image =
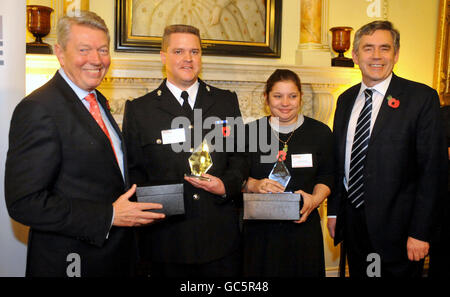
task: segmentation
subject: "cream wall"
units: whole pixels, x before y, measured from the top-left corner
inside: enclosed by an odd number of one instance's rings
[[[401,41],[400,58],[396,69],[396,73],[407,78],[421,82],[431,86],[433,85],[433,79],[435,52],[437,34],[439,2],[438,0],[429,0],[425,1],[415,0],[390,0],[390,17],[395,23],[401,33]]]
[[[431,86],[433,82],[434,60],[438,18],[439,0],[387,0],[387,14],[388,18],[400,32],[401,36],[400,58],[394,70],[396,74],[403,77],[421,82]],[[330,12],[329,23],[330,27],[337,26],[349,26],[354,28],[352,35],[352,43],[354,33],[358,28],[375,19],[367,17],[366,11],[367,7],[371,3],[366,0],[330,0]],[[351,57],[349,50],[345,55]]]
[[[388,19],[398,28],[401,34],[401,44],[400,59],[395,69],[395,74],[427,84],[431,87],[433,81],[434,61],[437,25],[439,0],[385,0]],[[299,44],[300,0],[283,0],[281,58],[277,59],[265,58],[248,58],[204,56],[204,62],[213,62],[253,64],[282,65],[295,65],[295,54]],[[352,39],[355,30],[374,19],[367,16],[366,11],[371,2],[367,0],[329,0],[329,28],[336,26],[353,26]],[[90,8],[105,19],[109,28],[114,31],[115,0],[90,0]],[[143,58],[151,60],[159,60],[159,55],[155,54],[121,53],[113,53],[113,57],[130,58]],[[382,16],[384,11],[383,0],[381,0],[382,6]],[[329,38],[329,44],[331,44],[331,34],[328,34]],[[349,50],[345,55],[351,57]]]
[[[400,59],[394,70],[398,75],[424,83],[432,86],[433,78],[435,49],[439,0],[326,0],[329,4],[329,10],[328,29],[335,26],[353,26],[352,39],[355,30],[364,24],[376,19],[367,16],[366,11],[372,1],[379,1],[382,5],[382,13],[388,17],[401,32],[401,44]],[[204,63],[213,62],[244,64],[253,64],[257,65],[264,64],[275,67],[279,65],[294,65],[296,52],[298,47],[300,30],[300,0],[283,0],[281,58],[277,59],[267,58],[249,58],[204,56]],[[113,37],[114,31],[115,0],[90,0],[90,8],[105,19]],[[160,60],[158,54],[121,53],[111,52],[113,57],[136,59]],[[37,4],[55,7],[62,7],[62,0],[27,0],[27,4]],[[53,43],[55,38],[54,28],[47,39],[49,43]],[[32,40],[32,36],[27,31],[27,41]],[[52,14],[52,21],[56,21],[58,15]],[[331,34],[328,32],[328,44],[331,44]],[[345,55],[351,57],[349,50]],[[114,37],[111,42],[113,47]]]

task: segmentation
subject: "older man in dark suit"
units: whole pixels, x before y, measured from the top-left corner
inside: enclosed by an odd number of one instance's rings
[[[93,12],[81,12],[79,16],[72,17],[64,16],[59,20],[57,30],[58,40],[55,46],[55,52],[61,67],[50,81],[21,101],[15,110],[11,122],[5,178],[6,200],[9,213],[12,218],[30,227],[26,276],[128,276],[133,274],[137,257],[134,230],[126,227],[148,224],[164,215],[143,211],[152,208],[162,208],[159,204],[129,202],[129,198],[134,194],[135,185],[129,190],[126,155],[121,133],[108,108],[107,100],[95,88],[100,84],[110,65],[109,42],[109,33],[104,21]]]
[[[446,161],[439,117],[439,99],[436,91],[427,86],[401,78],[391,72],[399,57],[400,38],[399,33],[389,21],[375,21],[364,26],[356,32],[353,51],[353,59],[359,66],[362,73],[362,83],[350,88],[339,97],[334,118],[334,134],[336,143],[337,177],[337,188],[328,201],[328,225],[330,233],[336,244],[343,239],[348,258],[350,276],[358,277],[375,276],[421,276],[424,258],[428,253],[434,212],[439,193],[439,169]]]
[[[199,31],[195,27],[183,25],[171,25],[164,30],[161,59],[165,66],[167,77],[157,89],[142,97],[126,103],[123,130],[128,150],[130,174],[131,180],[139,185],[153,184],[184,183],[184,194],[185,214],[171,217],[149,228],[141,238],[145,257],[151,261],[151,275],[156,276],[198,277],[237,276],[240,270],[239,253],[239,227],[235,199],[239,197],[242,184],[246,177],[245,161],[239,154],[219,148],[218,143],[226,143],[234,138],[233,122],[242,121],[236,94],[210,86],[198,78],[201,67],[201,43]],[[211,154],[213,164],[203,180],[183,176],[191,174],[188,159],[200,143],[191,142],[191,136],[200,135],[201,140],[214,129],[224,132],[216,138],[215,149]],[[187,124],[184,130],[173,126],[173,121],[182,117]],[[182,152],[173,147],[176,143],[190,144]],[[206,119],[216,118],[211,127],[203,127]],[[170,138],[164,138],[163,132],[173,132]],[[188,128],[192,133],[185,133]]]

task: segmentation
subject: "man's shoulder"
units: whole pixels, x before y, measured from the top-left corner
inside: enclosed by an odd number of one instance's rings
[[[354,85],[346,90],[338,96],[337,102],[337,106],[338,106],[352,102],[356,97],[361,87],[361,83],[357,83],[359,84]]]
[[[205,81],[200,81],[200,86],[206,89],[207,92],[215,95],[219,95],[230,96],[236,93],[227,89],[222,89],[209,84],[204,82]]]
[[[359,91],[361,87],[361,83],[357,83],[359,84],[354,85],[351,87],[345,90],[339,97],[347,97],[352,96]]]
[[[38,104],[44,106],[51,108],[60,103],[63,100],[60,100],[63,95],[60,88],[62,86],[58,86],[58,82],[56,77],[54,77],[40,87],[36,89],[29,94],[21,100],[21,103],[33,102]]]
[[[266,127],[266,125],[270,125],[269,124],[268,120],[269,116],[263,116],[263,117],[256,119],[254,119],[246,123],[245,125],[249,127],[253,126],[262,127]]]
[[[304,116],[304,124],[305,124],[316,130],[316,129],[327,133],[330,132],[331,134],[331,129],[323,122],[319,120],[312,118],[313,117]]]
[[[398,84],[402,85],[403,88],[408,89],[408,88],[413,89],[418,91],[427,92],[436,92],[434,89],[427,85],[426,84],[411,80],[397,76],[394,76],[393,79],[397,80]]]
[[[29,119],[33,118],[35,119],[43,117],[43,116],[48,117],[48,116],[53,117],[58,109],[60,109],[61,104],[65,101],[61,99],[63,95],[60,90],[56,85],[52,78],[51,80],[46,83],[40,87],[33,91],[21,100],[16,106],[13,114],[13,118],[23,119],[23,117],[27,117]]]
[[[140,106],[150,104],[154,104],[158,98],[164,95],[166,95],[161,88],[157,88],[150,92],[145,94],[146,95],[141,96],[129,101],[130,102],[134,105]],[[169,90],[165,90],[166,93]]]
[[[439,108],[439,96],[436,90],[427,85],[426,84],[411,80],[396,76],[394,76],[391,82],[391,85],[388,90],[388,95],[397,96],[399,100],[406,100],[412,104],[407,105],[414,109],[418,110],[422,110],[426,106],[434,106],[435,108]]]

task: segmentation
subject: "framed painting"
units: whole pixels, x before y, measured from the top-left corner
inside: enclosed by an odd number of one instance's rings
[[[127,52],[160,52],[161,39],[165,26],[172,24],[188,24],[199,28],[202,40],[202,52],[207,55],[217,55],[263,57],[280,57],[281,49],[281,12],[282,0],[116,0],[115,29],[115,50]]]

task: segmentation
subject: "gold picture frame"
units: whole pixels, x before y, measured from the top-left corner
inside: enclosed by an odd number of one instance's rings
[[[282,0],[246,0],[224,1],[200,0],[192,1],[156,0],[116,0],[115,29],[115,51],[155,53],[160,52],[161,38],[165,25],[176,23],[190,24],[199,28],[202,38],[202,49],[204,54],[213,55],[268,57],[279,58],[281,53],[281,16]]]
[[[450,32],[450,0],[440,0],[439,8],[438,31],[436,45],[435,64],[433,86],[438,92],[440,99],[441,105],[450,105],[450,71],[449,67],[450,53],[450,40],[449,36]]]

